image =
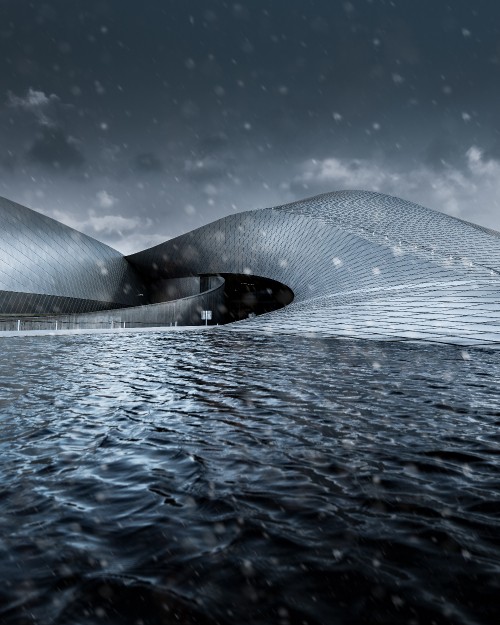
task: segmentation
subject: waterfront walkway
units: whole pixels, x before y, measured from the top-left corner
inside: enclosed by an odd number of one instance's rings
[[[0,331],[0,338],[34,336],[59,336],[64,335],[118,333],[125,334],[134,333],[157,332],[174,332],[197,331],[206,331],[218,326],[172,326],[117,328],[100,328],[72,329],[24,330]]]

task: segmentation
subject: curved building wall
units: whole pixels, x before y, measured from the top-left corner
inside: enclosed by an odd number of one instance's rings
[[[400,199],[376,193],[348,191],[326,194],[284,206],[235,214],[125,259],[120,253],[55,221],[6,200],[0,200],[0,311],[30,314],[49,312],[83,313],[94,310],[135,306],[119,319],[134,318],[135,323],[166,325],[173,321],[200,323],[199,308],[210,304],[204,294],[194,294],[213,275],[222,274],[233,281],[250,276],[276,281],[292,290],[294,301],[284,308],[231,325],[232,330],[258,330],[370,338],[443,341],[458,344],[500,344],[500,234]],[[137,307],[137,305],[177,296],[193,295],[176,301]],[[182,320],[176,318],[178,302],[182,309]],[[220,306],[221,299],[212,299],[210,306]]]
[[[369,291],[420,283],[492,278],[497,281],[500,264],[500,239],[458,220],[413,204],[414,213],[427,218],[435,216],[437,224],[428,218],[421,234],[417,225],[406,226],[401,219],[401,233],[394,223],[397,217],[394,211],[385,211],[386,200],[395,200],[382,195],[353,192],[349,194],[330,194],[287,206],[235,214],[127,258],[142,272],[165,278],[210,273],[235,273],[261,276],[281,282],[293,290],[296,303],[316,297],[358,291]],[[337,208],[337,195],[350,197],[341,220],[332,215],[331,206]],[[375,213],[376,223],[369,222]],[[410,240],[412,228],[416,235]],[[410,203],[401,202],[404,208]]]
[[[500,239],[498,234],[480,227],[390,196],[365,192],[341,192],[327,194],[281,207],[231,215],[187,234],[129,257],[130,262],[141,271],[165,278],[210,273],[239,273],[270,278],[288,286],[295,295],[294,302],[285,308],[233,326],[234,329],[262,329],[278,332],[315,332],[331,336],[355,336],[371,338],[401,338],[473,343],[488,343],[500,340]]]
[[[24,314],[60,312],[81,312],[142,303],[139,294],[143,291],[142,283],[134,270],[119,252],[96,240],[41,214],[6,199],[0,198],[0,312],[7,314]]]
[[[134,307],[120,308],[77,314],[24,318],[20,323],[19,329],[26,330],[55,330],[57,325],[57,330],[76,329],[99,329],[141,327],[176,326],[189,326],[201,324],[201,311],[208,310],[214,312],[209,325],[214,325],[223,322],[223,316],[220,311],[224,303],[224,280],[218,276],[212,280],[213,287],[201,293],[170,301]],[[18,319],[13,318],[8,320],[0,320],[0,330],[15,331],[18,327]]]

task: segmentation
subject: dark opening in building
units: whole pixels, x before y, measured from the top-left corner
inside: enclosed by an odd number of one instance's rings
[[[224,310],[222,310],[223,324],[274,311],[291,303],[294,296],[292,290],[284,284],[270,279],[257,276],[241,274],[219,274],[225,280],[224,299]],[[200,293],[209,288],[212,275],[201,275],[200,280]]]

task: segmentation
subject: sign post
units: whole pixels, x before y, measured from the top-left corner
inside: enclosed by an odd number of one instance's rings
[[[210,310],[204,310],[202,311],[201,312],[201,319],[204,320],[205,320],[205,324],[207,327],[208,323],[208,320],[211,320],[212,318],[212,311]]]

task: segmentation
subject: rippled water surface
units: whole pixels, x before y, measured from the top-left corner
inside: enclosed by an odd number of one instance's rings
[[[221,330],[208,332],[0,338],[0,622],[50,624],[291,623],[500,623],[500,353],[447,347],[242,335]]]

